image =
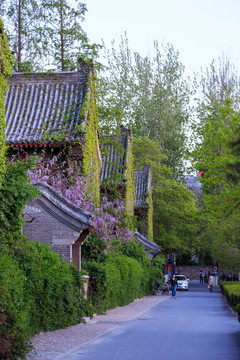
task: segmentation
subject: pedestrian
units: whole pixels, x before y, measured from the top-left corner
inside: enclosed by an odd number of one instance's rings
[[[223,272],[225,271],[222,271],[221,280],[224,281],[225,281],[226,277],[225,273]]]
[[[213,292],[214,279],[212,275],[212,273],[210,273],[208,280],[208,287],[211,293],[212,292]]]
[[[171,285],[172,293],[172,297],[175,298],[176,296],[177,282],[177,280],[174,273],[171,279],[171,283],[170,281]]]
[[[205,272],[204,277],[204,281],[207,285],[208,281],[208,274],[209,273]]]
[[[231,274],[229,274],[226,280],[227,281],[232,281],[232,277]]]
[[[204,275],[202,270],[200,270],[199,275],[200,283],[203,283],[203,279]]]

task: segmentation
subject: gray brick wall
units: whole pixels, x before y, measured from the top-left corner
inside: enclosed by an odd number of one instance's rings
[[[34,211],[30,212],[24,217],[27,219],[33,218],[32,223],[25,223],[24,232],[29,239],[33,241],[37,239],[41,244],[50,243],[52,250],[56,252],[68,262],[70,261],[70,247],[73,242],[79,237],[79,233],[70,228],[56,218],[50,214],[39,204],[35,202],[34,207]]]

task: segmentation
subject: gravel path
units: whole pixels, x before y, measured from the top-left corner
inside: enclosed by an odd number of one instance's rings
[[[91,320],[84,324],[83,323],[69,327],[65,329],[61,329],[51,332],[41,333],[32,339],[32,345],[34,346],[34,350],[28,356],[27,360],[60,360],[63,355],[101,336],[105,333],[110,331],[119,325],[115,322],[124,321],[130,321],[137,317],[145,311],[162,301],[167,299],[169,297],[167,296],[159,294],[152,296],[148,296],[141,299],[138,299],[128,305],[110,310],[104,315],[97,315]]]

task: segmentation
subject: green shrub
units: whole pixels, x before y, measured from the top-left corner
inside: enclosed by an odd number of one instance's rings
[[[0,359],[17,359],[24,358],[29,349],[28,340],[34,335],[41,331],[52,330],[79,323],[83,316],[92,316],[94,310],[89,301],[84,299],[83,286],[81,279],[81,273],[73,266],[59,260],[59,256],[50,249],[49,245],[43,245],[37,242],[33,242],[23,239],[22,232],[23,221],[22,216],[23,207],[27,200],[36,194],[34,187],[28,183],[27,171],[32,163],[19,162],[15,164],[8,164],[6,172],[0,193],[0,280]]]
[[[236,310],[238,314],[238,320],[240,323],[240,302],[238,305],[237,303]]]
[[[221,282],[220,285],[222,294],[224,295],[227,301],[234,311],[238,311],[238,315],[239,313],[240,295],[240,282],[232,282],[226,281],[228,282]]]
[[[15,359],[24,358],[30,348],[27,341],[34,335],[42,331],[48,331],[66,327],[81,322],[83,316],[92,316],[94,310],[89,301],[84,299],[83,288],[83,284],[81,280],[81,273],[73,266],[59,260],[58,255],[52,251],[48,245],[44,245],[37,242],[31,242],[27,240],[16,241],[16,245],[13,249],[6,246],[0,258],[0,331],[0,359]]]
[[[93,262],[88,263],[87,269],[90,276],[89,289],[89,296],[95,309],[98,313],[102,313],[111,308],[125,305],[136,299],[152,293],[153,276],[149,261],[148,266],[143,267],[137,260],[123,255],[118,255],[114,257],[109,257],[107,261],[104,264]]]
[[[23,357],[26,355],[30,348],[27,341],[29,339],[28,322],[28,318],[27,313],[29,308],[28,303],[25,302],[24,291],[24,273],[20,270],[17,262],[6,252],[5,254],[1,254],[0,259],[0,270],[1,268],[0,277],[0,359],[10,359],[15,360]]]
[[[29,324],[31,331],[31,335],[43,330],[46,331],[65,327],[80,322],[83,315],[85,315],[83,307],[84,300],[83,297],[83,285],[81,281],[80,273],[73,265],[69,265],[64,262],[59,260],[59,256],[51,250],[48,244],[44,245],[37,242],[23,241],[15,251],[15,257],[26,276],[25,287],[25,295],[30,306],[29,313]]]

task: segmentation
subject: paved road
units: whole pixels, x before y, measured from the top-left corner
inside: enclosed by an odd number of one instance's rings
[[[178,291],[175,299],[170,298],[153,307],[134,320],[126,322],[120,322],[118,327],[99,338],[62,357],[62,360],[171,360],[240,360],[240,326],[236,317],[232,315],[225,303],[219,289],[214,289],[214,293],[209,293],[205,284],[200,284],[196,281],[192,281],[188,292],[182,292]]]

